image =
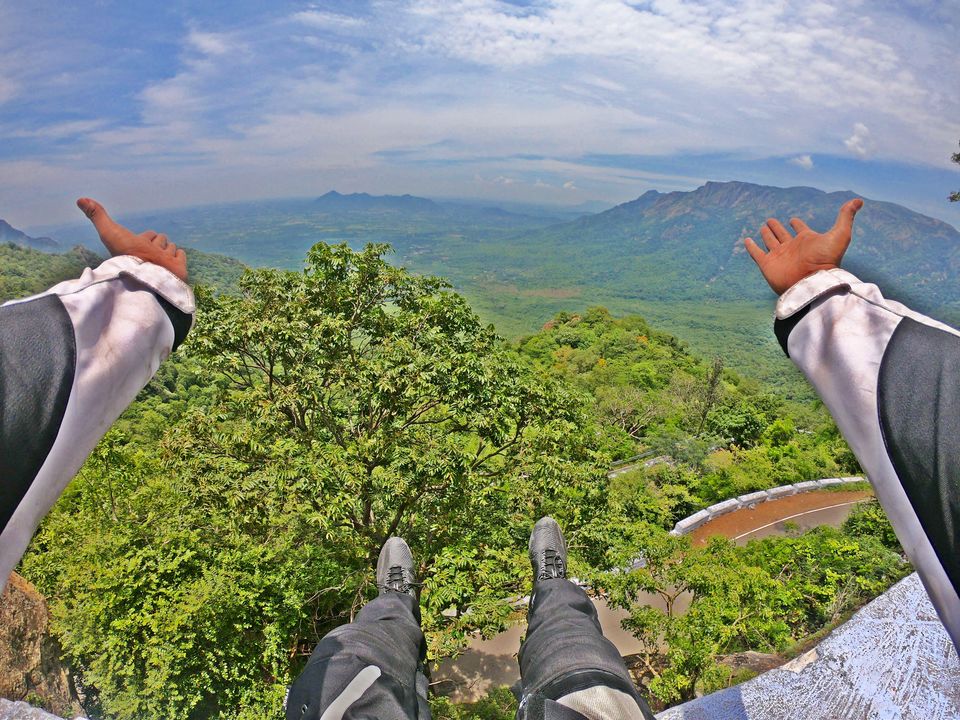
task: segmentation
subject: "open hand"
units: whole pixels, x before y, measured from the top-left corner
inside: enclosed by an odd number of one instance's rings
[[[764,252],[751,238],[746,238],[744,243],[748,252],[775,293],[781,294],[797,282],[820,270],[837,268],[851,240],[854,217],[863,205],[863,200],[858,198],[846,202],[840,209],[834,226],[825,233],[818,233],[812,230],[799,218],[791,218],[790,224],[796,232],[796,237],[779,221],[771,218],[759,230],[768,252]]]

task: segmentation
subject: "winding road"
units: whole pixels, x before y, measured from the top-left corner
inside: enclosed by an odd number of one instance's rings
[[[738,544],[745,544],[750,540],[768,536],[785,534],[790,524],[804,530],[824,525],[839,527],[857,504],[871,498],[872,492],[865,490],[826,491],[818,490],[774,499],[716,517],[689,533],[694,544],[704,544],[710,536],[721,535],[732,539]],[[483,696],[492,688],[515,683],[520,679],[516,656],[525,627],[523,622],[488,640],[475,639],[464,653],[455,659],[444,662],[433,674],[433,681],[443,684],[448,695],[456,702],[472,702]],[[598,614],[605,636],[615,644],[623,656],[640,651],[639,642],[619,625],[628,614],[624,611],[608,607],[602,600],[596,600]],[[649,595],[646,599],[651,606],[660,607],[660,597]]]

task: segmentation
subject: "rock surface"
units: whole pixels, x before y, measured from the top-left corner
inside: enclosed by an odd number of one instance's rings
[[[68,672],[61,660],[61,649],[59,643],[50,633],[50,616],[45,600],[29,582],[13,572],[0,599],[0,697],[16,701],[23,700],[43,707],[59,715],[73,716],[82,712]],[[33,717],[28,715],[7,715],[0,709],[0,718]]]
[[[840,720],[954,720],[960,717],[960,661],[916,574],[912,574],[863,608],[812,650],[780,668],[761,675],[745,683],[669,709],[657,715],[658,720]]]
[[[0,720],[62,720],[62,718],[58,717],[24,702],[16,702],[4,699],[0,699]]]
[[[779,654],[762,653],[754,651],[745,651],[719,658],[719,662],[735,670],[741,670],[745,669],[758,673],[766,672],[782,665],[784,660]]]

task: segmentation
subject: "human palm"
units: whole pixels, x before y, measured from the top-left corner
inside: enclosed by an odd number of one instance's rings
[[[744,242],[748,252],[775,293],[779,295],[804,278],[820,270],[837,268],[851,240],[854,217],[863,205],[863,201],[858,198],[847,202],[840,209],[834,226],[825,233],[816,233],[798,218],[791,219],[790,224],[796,232],[796,237],[778,220],[771,218],[760,229],[760,234],[766,248],[766,252],[751,238],[746,238]]]

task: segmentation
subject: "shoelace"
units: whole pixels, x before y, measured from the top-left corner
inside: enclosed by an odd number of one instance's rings
[[[398,592],[405,593],[410,590],[411,584],[408,580],[403,567],[395,564],[388,569],[387,580],[385,584],[385,588]]]
[[[548,549],[541,552],[540,572],[536,580],[559,578],[565,578],[565,564],[561,555],[552,549]]]

